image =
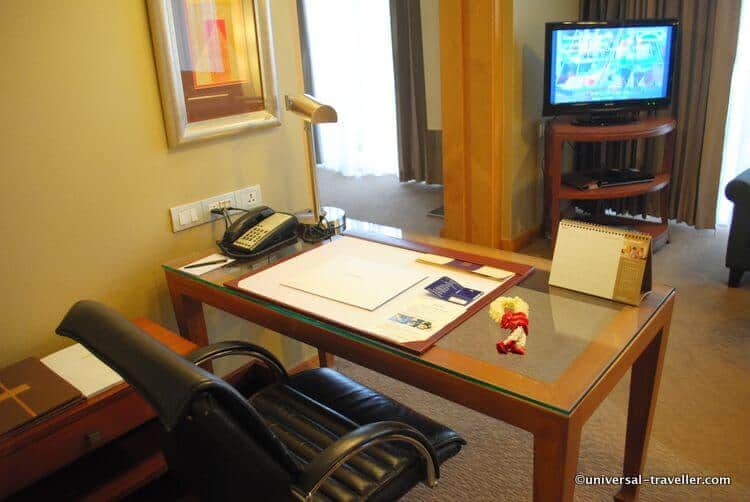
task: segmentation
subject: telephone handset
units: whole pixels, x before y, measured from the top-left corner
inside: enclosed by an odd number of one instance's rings
[[[247,212],[229,225],[221,241],[217,243],[222,251],[227,255],[234,258],[252,258],[280,247],[296,242],[298,222],[297,218],[290,214],[276,212],[272,209],[265,206],[260,206]]]

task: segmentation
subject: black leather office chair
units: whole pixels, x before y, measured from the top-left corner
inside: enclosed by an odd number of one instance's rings
[[[434,487],[441,463],[458,453],[465,442],[457,433],[406,407],[330,369],[315,369],[289,376],[279,361],[263,348],[241,341],[223,342],[201,348],[184,358],[166,348],[118,313],[99,303],[84,300],[73,305],[57,329],[58,334],[75,339],[124,377],[154,408],[164,428],[164,447],[170,470],[203,500],[313,500],[317,501],[390,500],[399,498],[421,481]],[[268,368],[276,381],[261,382],[248,372],[246,382],[237,388],[251,389],[243,394],[223,380],[196,365],[224,356],[240,354],[252,357]]]
[[[726,265],[730,270],[728,283],[730,287],[738,287],[745,272],[750,270],[750,169],[747,169],[727,184],[725,191],[727,198],[735,203],[727,246],[726,259]]]

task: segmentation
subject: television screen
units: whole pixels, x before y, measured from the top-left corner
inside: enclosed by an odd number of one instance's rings
[[[597,26],[556,29],[552,30],[548,48],[549,66],[549,105],[559,105],[605,102],[614,102],[626,100],[655,100],[668,98],[672,44],[674,24],[653,26]]]

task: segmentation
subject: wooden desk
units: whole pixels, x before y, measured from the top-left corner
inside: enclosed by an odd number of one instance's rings
[[[155,417],[153,410],[128,384],[122,383],[29,428],[17,433],[9,433],[0,437],[0,500],[109,443],[150,421]],[[97,485],[85,497],[94,500],[109,500],[128,493],[166,472],[166,464],[158,442],[145,445],[152,449],[143,455],[142,461],[106,480],[86,480]],[[136,319],[135,323],[142,329],[171,349],[180,354],[187,354],[196,348],[195,344],[146,319]],[[143,443],[136,438],[130,437],[130,444]],[[143,433],[153,434],[150,430]]]
[[[204,303],[318,348],[322,354],[334,354],[531,432],[534,436],[534,499],[538,501],[572,501],[582,426],[628,370],[632,371],[623,475],[634,476],[643,471],[675,295],[673,288],[657,286],[638,308],[546,286],[549,261],[442,239],[420,238],[419,248],[439,253],[439,247],[529,263],[538,269],[527,282],[508,291],[507,296],[519,296],[530,303],[530,332],[526,357],[497,355],[493,343],[505,335],[489,320],[486,307],[454,330],[420,357],[303,315],[287,308],[234,291],[222,284],[300,250],[302,243],[257,262],[234,263],[199,277],[179,271],[179,267],[214,252],[208,249],[163,265],[181,334],[200,345],[208,342],[202,307]],[[636,499],[638,487],[627,485],[617,495],[618,500]]]

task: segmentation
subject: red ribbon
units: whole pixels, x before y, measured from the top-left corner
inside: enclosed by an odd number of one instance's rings
[[[500,320],[500,324],[502,328],[511,330],[515,330],[517,327],[521,327],[523,329],[524,333],[528,335],[528,330],[529,320],[523,312],[518,312],[506,311]]]
[[[525,355],[525,347],[519,346],[515,340],[511,340],[507,342],[502,341],[496,342],[496,348],[497,352],[503,354],[512,353],[521,355]]]

